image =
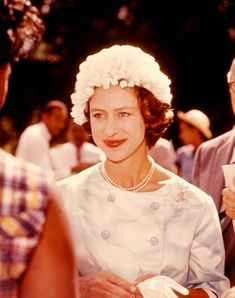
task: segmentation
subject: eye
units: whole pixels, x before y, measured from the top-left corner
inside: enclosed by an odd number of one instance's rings
[[[100,119],[104,117],[104,115],[102,113],[98,112],[93,114],[92,113],[92,117],[98,119]]]
[[[120,117],[127,117],[131,115],[129,112],[121,111],[119,114]]]

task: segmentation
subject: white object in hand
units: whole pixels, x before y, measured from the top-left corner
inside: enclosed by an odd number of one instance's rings
[[[235,298],[235,286],[231,288],[224,292],[222,296],[220,297],[223,298]]]
[[[184,295],[188,295],[189,293],[188,289],[187,289],[172,279],[168,277],[161,275],[159,275],[152,278],[146,280],[138,284],[138,289],[139,287],[140,291],[144,298],[157,298],[155,297],[162,298],[177,298],[177,295],[175,294],[173,290],[174,290]]]

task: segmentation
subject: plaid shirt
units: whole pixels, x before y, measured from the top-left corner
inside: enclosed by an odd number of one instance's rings
[[[18,280],[25,270],[33,249],[38,244],[39,235],[43,227],[45,220],[45,213],[49,196],[51,193],[52,178],[43,171],[34,165],[27,163],[18,158],[16,158],[5,152],[0,149],[0,298],[13,298],[17,297]]]

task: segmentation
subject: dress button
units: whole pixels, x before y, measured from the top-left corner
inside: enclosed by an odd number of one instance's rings
[[[158,210],[159,206],[160,205],[156,202],[152,202],[151,205],[151,209],[155,211]]]
[[[158,244],[158,240],[157,237],[152,237],[150,240],[150,242],[152,246],[156,246]]]
[[[109,202],[113,202],[115,200],[115,196],[113,194],[109,194],[107,197],[107,199]]]
[[[101,233],[101,237],[105,240],[107,240],[110,236],[110,232],[106,230],[103,230]]]

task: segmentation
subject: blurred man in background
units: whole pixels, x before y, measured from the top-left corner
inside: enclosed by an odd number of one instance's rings
[[[233,214],[235,220],[235,215],[229,211],[232,205],[235,209],[235,194],[228,190],[224,193],[225,199],[229,197],[229,207],[226,203],[223,207],[223,202],[222,191],[225,186],[225,181],[222,169],[222,165],[231,164],[235,163],[235,130],[233,129],[209,141],[202,144],[198,149],[195,159],[195,163],[193,173],[193,183],[206,192],[213,198],[219,214],[220,214],[226,256],[225,263],[225,274],[230,280],[232,286],[235,286],[235,222],[230,219]],[[227,76],[228,85],[233,112],[235,113],[235,60],[234,58]],[[229,209],[224,212],[224,206]]]
[[[65,127],[67,123],[68,117],[68,113],[66,105],[62,101],[58,100],[51,100],[44,106],[41,112],[41,122],[28,126],[22,133],[19,139],[18,145],[16,151],[16,156],[23,158],[25,160],[35,164],[47,170],[52,171],[56,179],[64,178],[71,172],[67,167],[63,168],[59,168],[55,169],[52,162],[50,150],[50,141],[52,137],[56,137],[60,135]]]
[[[69,124],[67,128],[66,135],[67,142],[53,146],[51,149],[51,156],[53,167],[56,171],[67,168],[69,171],[68,176],[79,172],[105,159],[104,153],[95,145],[89,142],[89,136],[83,127],[78,125],[70,118]]]

